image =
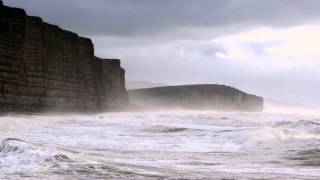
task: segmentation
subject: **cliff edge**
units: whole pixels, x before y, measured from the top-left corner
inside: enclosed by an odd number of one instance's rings
[[[263,111],[263,98],[245,93],[237,89],[228,86],[220,85],[186,85],[184,86],[172,86],[151,88],[141,89],[129,90],[129,97],[132,103],[138,105],[142,109],[152,110],[155,109],[178,109],[201,110],[210,110],[233,111]]]
[[[42,21],[39,17],[28,16],[23,9],[15,8],[4,6],[1,0],[0,1],[0,111],[4,112],[11,111],[43,111],[47,110],[52,111],[95,111],[112,110],[117,109],[127,103],[128,99],[125,87],[125,72],[120,65],[120,60],[116,59],[101,59],[94,56],[94,48],[91,40],[78,35]]]

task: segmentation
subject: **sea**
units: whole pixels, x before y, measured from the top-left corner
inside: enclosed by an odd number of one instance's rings
[[[320,114],[305,114],[297,112],[226,112],[204,111],[175,111],[105,113],[81,115],[69,114],[56,114],[8,115],[0,117],[0,179],[22,179],[71,180],[78,179],[83,180],[108,179],[157,180],[208,179],[247,180],[269,179],[280,180],[305,179],[316,180],[320,179]]]

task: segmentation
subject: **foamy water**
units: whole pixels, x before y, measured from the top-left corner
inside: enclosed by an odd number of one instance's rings
[[[185,112],[151,112],[147,113],[114,113],[110,114],[49,116],[42,115],[30,116],[9,116],[0,118],[0,179],[160,179],[263,179],[320,179],[320,117],[295,114],[265,113]]]

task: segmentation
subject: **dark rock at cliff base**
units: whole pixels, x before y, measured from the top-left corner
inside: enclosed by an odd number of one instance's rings
[[[119,109],[128,101],[124,77],[125,72],[120,66],[120,60],[114,59],[101,59],[94,56],[94,48],[91,40],[83,37],[79,37],[77,34],[62,29],[57,26],[43,22],[41,18],[37,17],[28,16],[23,9],[0,6],[0,111],[4,112],[11,111],[32,111],[36,112],[41,111],[98,111]]]
[[[186,85],[184,86],[172,86],[151,88],[143,89],[129,90],[129,97],[132,103],[137,105],[144,109],[178,109],[201,110],[212,110],[235,111],[261,111],[263,108],[263,98],[253,95],[247,94],[237,89],[230,87],[222,85]]]

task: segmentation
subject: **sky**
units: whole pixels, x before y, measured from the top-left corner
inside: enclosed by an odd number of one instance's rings
[[[225,84],[269,99],[290,102],[296,102],[308,105],[320,107],[320,0],[314,0],[162,0],[61,0],[4,0],[4,4],[12,6],[24,8],[29,15],[40,16],[45,21],[75,32],[82,36],[90,37],[94,42],[96,56],[103,58],[120,58],[123,66],[126,70],[126,79],[130,81],[147,81],[174,84]]]

